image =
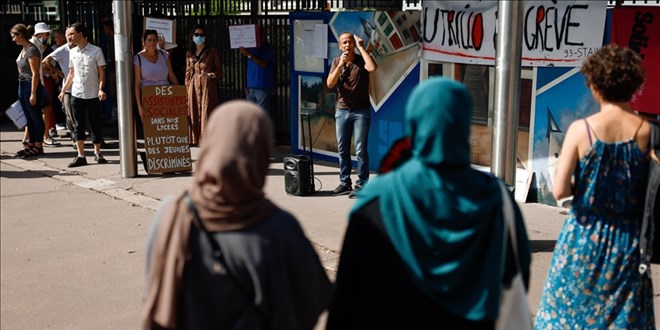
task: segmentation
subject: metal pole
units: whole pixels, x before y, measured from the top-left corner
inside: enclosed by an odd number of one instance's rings
[[[113,4],[115,57],[116,61],[117,100],[119,129],[120,159],[121,174],[122,178],[129,178],[137,176],[137,150],[132,105],[133,93],[131,81],[132,63],[132,1],[113,0]]]
[[[495,98],[491,172],[511,186],[515,186],[516,150],[518,126],[519,90],[522,44],[521,37],[524,7],[524,1],[516,1],[500,0],[498,4],[498,16],[496,46],[496,65]]]

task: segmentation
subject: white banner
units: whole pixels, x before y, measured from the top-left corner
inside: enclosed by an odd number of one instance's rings
[[[602,46],[606,13],[607,1],[575,0],[539,0],[525,2],[522,37],[522,66],[566,66],[571,67],[580,66],[583,60]],[[495,47],[497,20],[497,1],[468,0],[470,1],[424,1],[422,13],[423,34],[422,55],[423,59],[460,63],[494,65],[496,52]]]

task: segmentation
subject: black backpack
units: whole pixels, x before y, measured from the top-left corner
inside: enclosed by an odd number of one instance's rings
[[[651,155],[651,159],[649,163],[648,179],[640,237],[640,252],[641,256],[639,270],[640,274],[644,274],[647,271],[649,263],[660,264],[660,223],[660,193],[659,189],[660,185],[660,149],[660,127],[658,123],[651,123],[651,136],[648,147]]]

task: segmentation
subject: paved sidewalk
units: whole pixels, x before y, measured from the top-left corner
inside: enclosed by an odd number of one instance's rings
[[[86,145],[89,165],[71,169],[66,165],[77,155],[65,138],[59,139],[64,146],[45,149],[46,155],[35,159],[18,159],[11,155],[20,148],[22,133],[9,125],[4,117],[0,123],[0,190],[1,280],[1,328],[85,328],[114,329],[135,328],[139,319],[140,303],[139,298],[143,283],[144,242],[149,224],[161,200],[185,187],[190,181],[191,174],[147,175],[139,163],[137,178],[121,178],[118,149],[101,150],[109,163],[102,165],[94,163],[91,144]],[[265,188],[267,196],[299,219],[307,235],[314,244],[330,276],[334,277],[348,212],[354,201],[344,196],[332,197],[330,191],[338,184],[338,168],[330,164],[315,164],[316,193],[305,198],[285,194],[282,158],[289,151],[288,147],[278,147],[272,160]],[[566,215],[565,209],[530,203],[521,205],[533,249],[532,278],[529,299],[532,312],[536,311],[555,241]],[[656,315],[660,316],[660,285],[656,285],[655,293]],[[660,278],[660,266],[652,274],[656,284]],[[197,159],[200,148],[192,148],[193,159]],[[118,146],[118,140],[106,139],[110,145]]]

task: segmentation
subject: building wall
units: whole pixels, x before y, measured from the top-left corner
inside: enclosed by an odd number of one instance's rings
[[[489,167],[491,166],[492,156],[492,140],[493,138],[492,127],[488,127],[480,125],[472,125],[471,130],[471,160],[472,164]],[[529,157],[528,153],[529,147],[529,132],[525,131],[518,131],[516,153],[518,158],[521,159],[525,168],[528,166],[528,161]]]

